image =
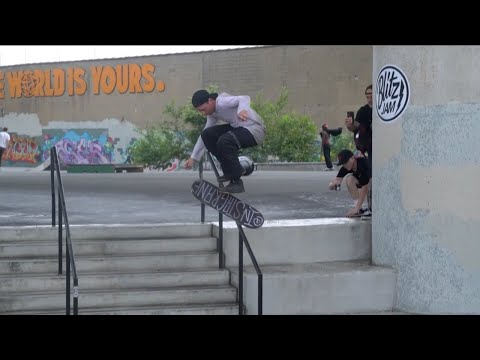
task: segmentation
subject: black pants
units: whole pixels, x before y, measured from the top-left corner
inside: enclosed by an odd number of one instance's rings
[[[372,158],[372,153],[371,149],[370,149],[363,153],[365,157],[366,155],[370,169],[372,175],[373,177]],[[370,210],[373,211],[372,208],[372,183],[369,188],[368,195],[367,194],[368,200],[368,205]]]
[[[373,175],[372,159],[372,150],[370,150],[372,149],[368,150],[367,155],[368,153],[367,159],[368,157],[368,161],[370,168],[370,169],[372,172]]]
[[[5,150],[5,148],[1,147],[0,148],[0,165],[1,167],[2,157]]]
[[[224,175],[234,180],[238,180],[241,176],[243,169],[238,158],[240,148],[246,148],[256,146],[257,144],[252,134],[246,129],[242,127],[233,128],[230,124],[224,124],[210,127],[203,130],[201,136],[207,150],[215,156],[220,162]]]
[[[326,144],[323,144],[322,147],[325,160],[327,168],[332,169],[333,167],[331,160],[330,151],[330,145]]]

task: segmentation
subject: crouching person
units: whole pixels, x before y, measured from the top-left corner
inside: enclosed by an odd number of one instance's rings
[[[372,205],[371,202],[371,169],[367,158],[363,157],[356,158],[351,150],[344,149],[338,155],[338,161],[337,166],[342,166],[339,171],[335,179],[330,182],[329,186],[330,190],[339,190],[344,177],[349,192],[356,203],[355,207],[349,210],[346,215],[347,217],[364,216],[371,216]],[[363,208],[364,201],[367,200],[367,208]]]

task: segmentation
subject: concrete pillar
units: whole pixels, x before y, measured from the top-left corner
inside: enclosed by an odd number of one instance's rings
[[[398,272],[395,307],[400,310],[429,314],[480,314],[480,46],[374,46],[373,51],[373,82],[374,86],[373,115],[373,182],[372,259],[375,264],[393,266]],[[400,86],[388,87],[394,83],[408,83],[409,99],[401,116],[394,118],[396,109],[388,104],[399,104]],[[385,71],[379,76],[384,65],[392,65],[400,71]],[[403,88],[402,96],[407,96],[407,88]],[[397,75],[392,83],[391,74]],[[407,78],[402,80],[401,73]]]

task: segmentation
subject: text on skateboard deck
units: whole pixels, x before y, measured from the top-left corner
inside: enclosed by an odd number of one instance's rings
[[[192,185],[192,193],[198,200],[229,217],[238,223],[246,227],[254,229],[262,226],[264,222],[263,215],[257,210],[231,194],[227,193],[222,193],[218,187],[208,181],[202,180],[196,180]]]

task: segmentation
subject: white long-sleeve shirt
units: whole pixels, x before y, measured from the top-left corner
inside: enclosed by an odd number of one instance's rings
[[[266,133],[266,129],[262,119],[250,106],[250,97],[245,95],[233,96],[226,93],[221,93],[216,100],[216,111],[211,115],[207,115],[207,120],[204,129],[218,124],[219,120],[223,121],[235,128],[240,126],[245,128],[251,132],[257,143],[259,146],[263,141]],[[194,160],[199,161],[203,155],[205,150],[205,146],[200,135],[191,154],[191,156]],[[243,110],[247,111],[248,115],[248,120],[242,121],[237,115]]]
[[[3,131],[1,131],[0,134],[0,147],[4,148],[5,150],[8,146],[8,144],[10,140],[10,136],[7,132]]]

